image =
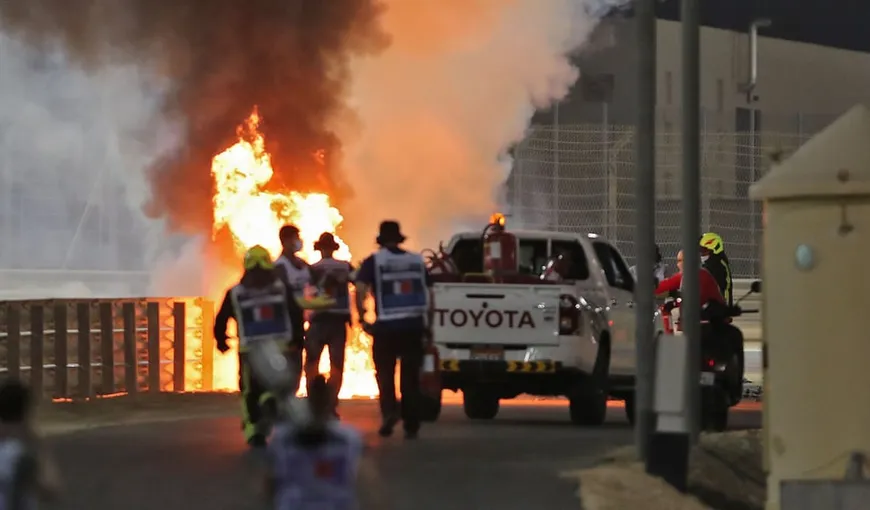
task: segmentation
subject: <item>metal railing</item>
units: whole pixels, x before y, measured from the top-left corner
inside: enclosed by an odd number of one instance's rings
[[[211,331],[215,303],[201,298],[140,298],[136,299],[79,299],[0,301],[0,373],[28,380],[35,393],[50,398],[82,398],[120,393],[175,391],[208,391],[214,388],[214,344]]]

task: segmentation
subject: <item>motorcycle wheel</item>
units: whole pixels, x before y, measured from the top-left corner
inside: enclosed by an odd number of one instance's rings
[[[724,390],[716,388],[702,394],[701,409],[701,429],[705,431],[717,432],[721,432],[726,430],[728,426],[729,410],[730,406],[729,397]]]

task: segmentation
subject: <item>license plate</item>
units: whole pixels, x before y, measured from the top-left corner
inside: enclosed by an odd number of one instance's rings
[[[472,360],[489,361],[502,361],[504,358],[504,352],[503,348],[476,348],[471,350],[471,354],[470,356]]]
[[[700,382],[702,386],[713,386],[715,382],[715,373],[711,372],[701,372],[701,380]]]

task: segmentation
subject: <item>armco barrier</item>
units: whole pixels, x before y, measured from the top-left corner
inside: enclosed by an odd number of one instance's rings
[[[214,342],[212,338],[214,303],[200,298],[142,298],[138,299],[79,299],[0,301],[0,373],[20,377],[30,383],[36,394],[48,398],[82,398],[124,392],[128,393],[193,390],[208,391],[214,387]]]

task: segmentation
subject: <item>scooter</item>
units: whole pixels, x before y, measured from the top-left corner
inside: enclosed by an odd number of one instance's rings
[[[761,292],[761,281],[756,281],[751,284],[749,292],[740,298],[734,306],[714,306],[702,311],[700,384],[701,388],[701,430],[720,431],[727,429],[729,409],[741,401],[743,394],[744,368],[744,341],[742,331],[732,324],[733,319],[740,316],[758,312],[758,310],[743,309],[739,304],[750,295]],[[673,319],[673,311],[679,306],[681,299],[673,294],[661,307],[663,317],[667,319],[665,324],[674,330],[680,330],[679,321]]]

